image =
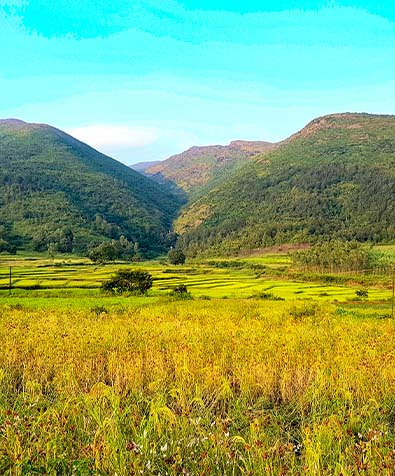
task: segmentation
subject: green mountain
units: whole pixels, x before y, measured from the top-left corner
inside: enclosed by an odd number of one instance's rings
[[[267,151],[273,148],[273,144],[265,142],[239,141],[233,141],[228,146],[214,145],[216,146],[193,147],[182,153],[171,157],[166,160],[157,163],[149,164],[137,164],[131,167],[142,172],[156,181],[163,184],[171,185],[191,196],[195,197],[207,192],[211,188],[237,168],[250,160],[253,156]]]
[[[118,239],[123,235],[137,251],[150,255],[165,251],[175,237],[171,232],[172,223],[180,204],[176,197],[151,180],[61,131],[47,125],[26,123],[18,120],[1,120],[0,125],[0,250],[15,246],[38,250],[47,249],[49,243],[54,243],[60,251],[74,251],[84,252],[90,245],[111,239]]]
[[[386,116],[362,114],[336,114],[315,119],[302,130],[284,142],[277,144],[273,150],[255,158],[236,170],[228,179],[201,196],[190,202],[176,222],[176,229],[181,235],[179,243],[191,256],[200,253],[233,253],[243,249],[251,249],[286,242],[313,242],[323,238],[355,239],[361,241],[395,241],[395,116]]]

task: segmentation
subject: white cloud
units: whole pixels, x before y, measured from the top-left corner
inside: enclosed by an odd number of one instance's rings
[[[78,139],[92,146],[96,147],[109,146],[122,147],[126,146],[133,147],[140,147],[149,145],[155,143],[158,138],[158,132],[154,127],[134,126],[124,126],[104,125],[94,125],[82,127],[67,129],[66,132]]]

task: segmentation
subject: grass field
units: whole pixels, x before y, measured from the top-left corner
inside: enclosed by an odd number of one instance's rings
[[[392,475],[395,463],[394,442],[395,325],[393,320],[364,315],[364,309],[339,308],[313,302],[267,302],[250,300],[170,301],[151,302],[145,306],[139,297],[134,304],[101,312],[85,309],[28,309],[21,306],[1,306],[0,331],[0,473],[7,475],[183,475],[360,475]],[[98,299],[97,304],[104,306],[106,301]]]
[[[385,279],[370,279],[368,299],[356,301],[358,283],[334,284],[291,280],[291,275],[278,273],[282,266],[290,267],[285,255],[267,254],[211,263],[198,261],[177,268],[158,262],[98,266],[71,257],[55,263],[44,257],[4,257],[0,271],[0,287],[8,287],[8,266],[12,265],[12,292],[0,292],[0,474],[9,476],[178,475],[200,476],[307,475],[321,476],[393,475],[395,466],[395,323],[391,316],[390,289]],[[154,274],[154,288],[145,296],[111,296],[100,292],[100,283],[121,267],[141,268]],[[188,284],[193,300],[176,300],[168,292],[178,283]]]

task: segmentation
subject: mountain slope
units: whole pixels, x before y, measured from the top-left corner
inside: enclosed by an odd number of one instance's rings
[[[47,125],[31,124],[16,120],[2,120],[0,124],[0,240],[11,240],[23,247],[45,247],[49,239],[56,240],[59,235],[68,237],[73,236],[73,248],[83,252],[91,243],[125,235],[127,239],[134,243],[138,242],[142,250],[150,254],[162,251],[168,246],[169,232],[179,204],[177,199],[152,181],[61,131]]]
[[[321,238],[335,237],[347,239],[382,241],[395,239],[395,116],[385,116],[362,114],[336,114],[315,119],[301,131],[279,145],[273,150],[256,158],[234,172],[229,179],[188,205],[176,223],[176,230],[181,233],[180,244],[192,255],[199,253],[236,252],[241,249],[255,248],[276,243],[314,241]]]
[[[134,164],[130,165],[130,168],[140,173],[145,174],[146,170],[153,166],[154,166],[160,163],[160,161],[150,161],[146,162],[141,162]]]
[[[275,145],[265,142],[235,141],[226,146],[219,145],[200,147],[193,147],[182,153],[171,157],[166,160],[144,168],[143,173],[160,183],[169,183],[185,192],[194,196],[204,193],[226,175],[242,164],[248,162],[253,156],[271,149]]]

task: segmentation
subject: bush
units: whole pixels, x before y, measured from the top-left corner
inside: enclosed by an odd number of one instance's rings
[[[361,298],[368,298],[368,290],[366,289],[359,289],[355,291],[356,296],[360,297]]]
[[[255,294],[250,298],[267,300],[276,301],[284,301],[285,299],[279,296],[274,295],[274,294],[266,292],[263,292]]]
[[[191,299],[191,294],[188,292],[187,287],[185,284],[180,284],[180,285],[174,288],[170,294],[171,296],[176,297],[180,299]]]
[[[185,263],[186,257],[182,250],[178,249],[173,249],[168,252],[168,261],[172,264],[176,265],[183,264]]]
[[[103,283],[102,288],[105,291],[115,294],[121,294],[127,292],[139,294],[145,294],[152,286],[153,280],[152,275],[147,272],[143,271],[119,270],[114,277]]]
[[[96,316],[100,316],[106,314],[108,314],[108,309],[103,306],[98,305],[91,308],[91,312],[95,314]]]
[[[289,315],[295,320],[298,321],[302,320],[306,318],[311,318],[315,317],[320,310],[318,305],[314,302],[305,302],[297,306],[296,304],[291,307],[289,311]]]

